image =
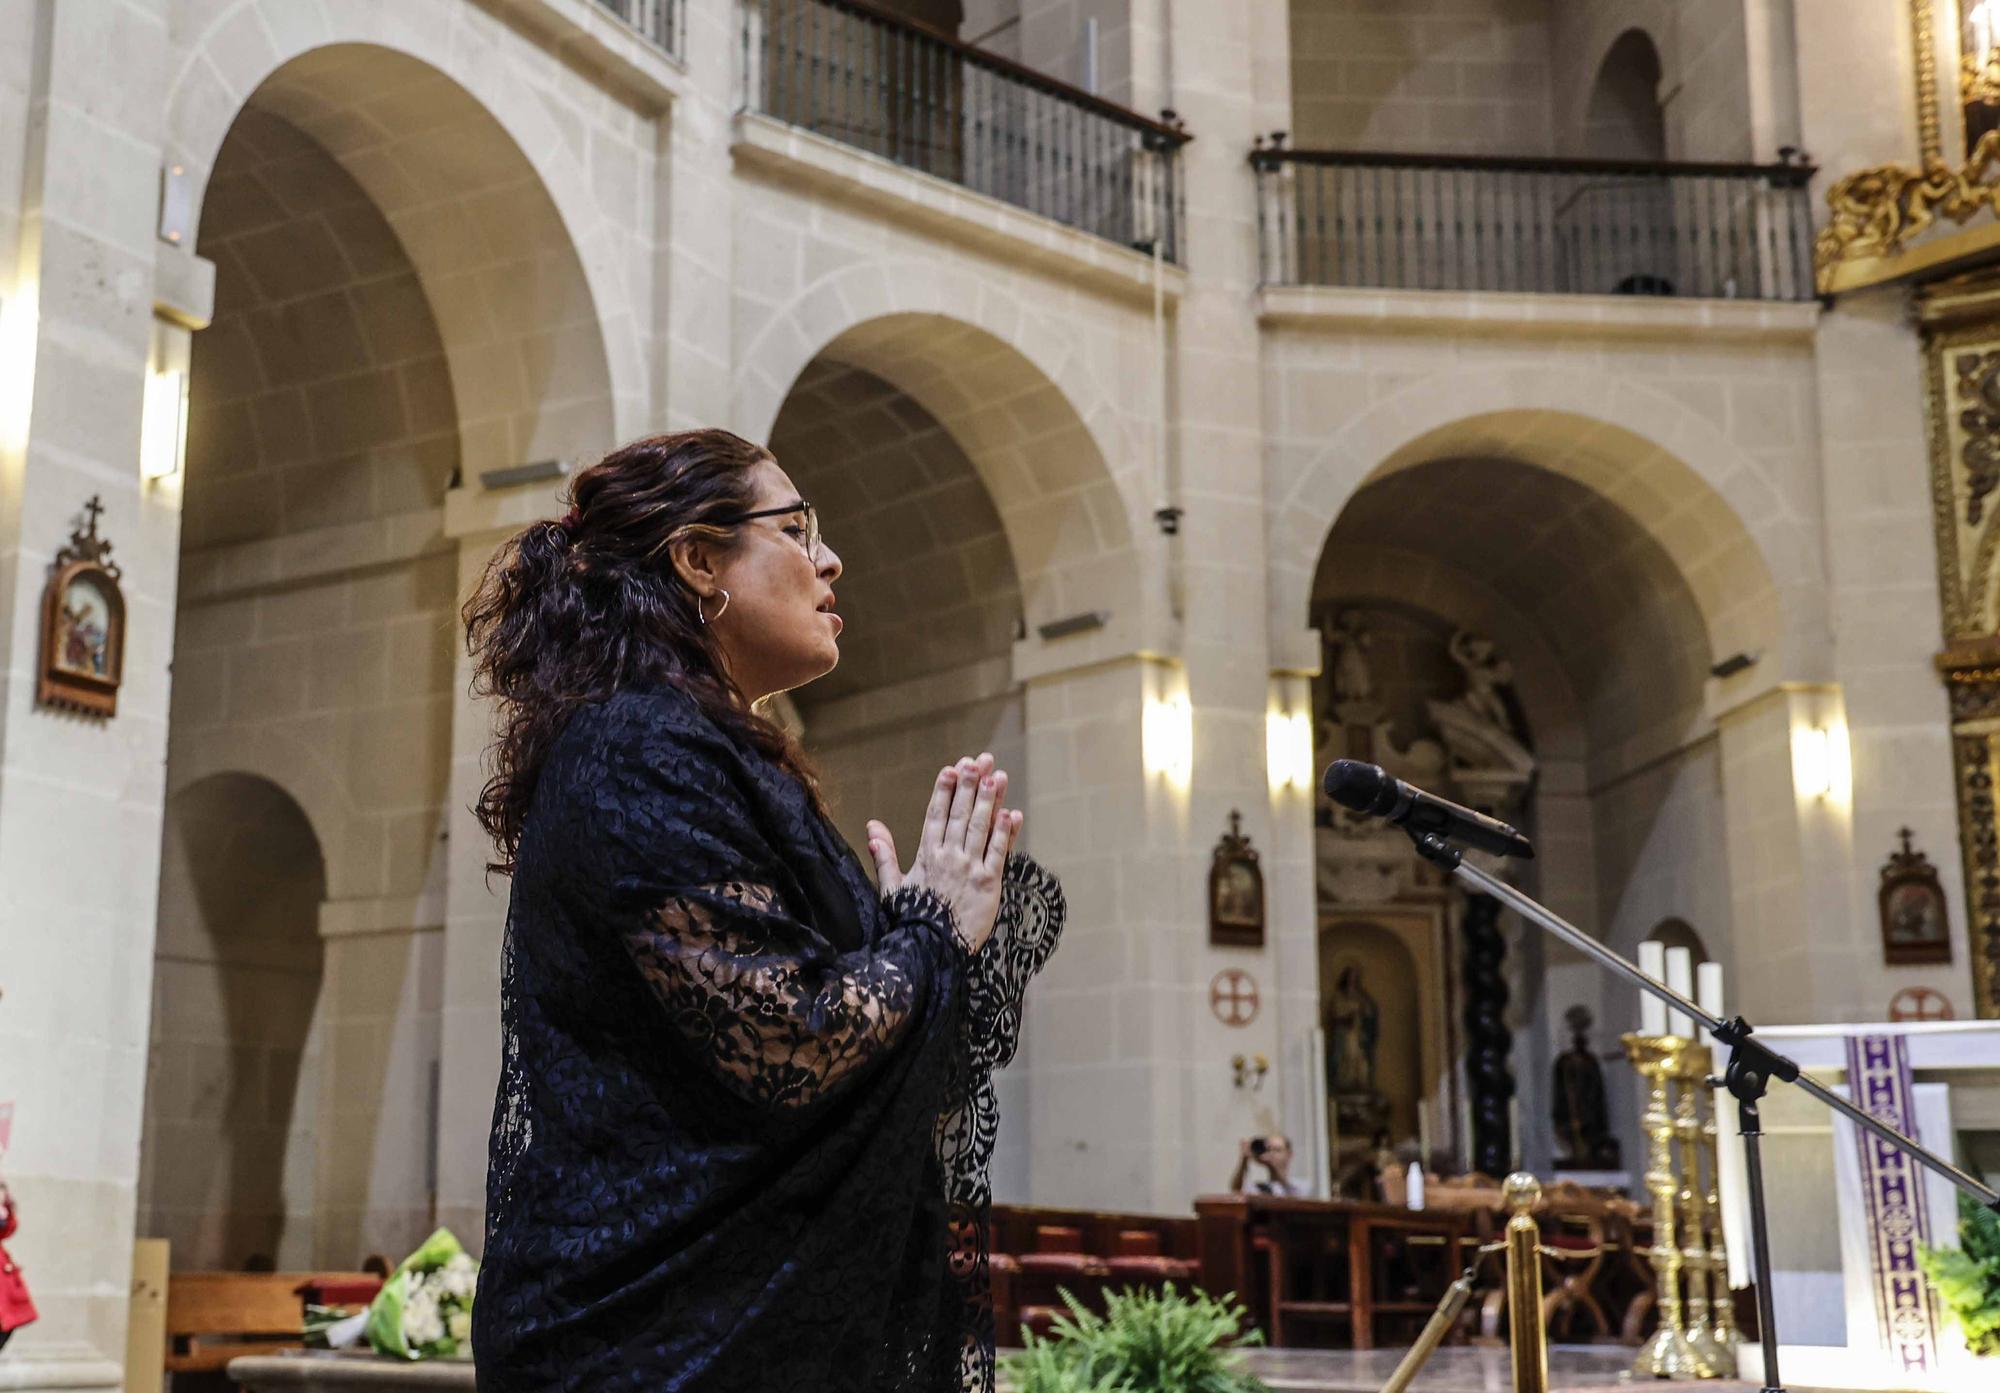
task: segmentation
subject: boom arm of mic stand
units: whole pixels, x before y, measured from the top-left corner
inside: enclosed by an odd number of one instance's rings
[[[1804,1073],[1798,1064],[1754,1038],[1752,1026],[1740,1016],[1726,1021],[1707,1012],[1697,1004],[1643,972],[1610,948],[1551,912],[1525,894],[1465,860],[1459,849],[1433,834],[1411,834],[1419,854],[1473,888],[1492,897],[1614,973],[1667,1004],[1672,1009],[1701,1022],[1717,1040],[1729,1046],[1732,1053],[1723,1082],[1734,1097],[1754,1105],[1772,1078],[1796,1085],[1835,1112],[1903,1152],[2000,1215],[2000,1194],[1963,1170],[1865,1112]]]

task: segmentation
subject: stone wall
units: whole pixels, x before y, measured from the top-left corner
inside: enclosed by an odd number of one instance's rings
[[[1539,155],[1551,153],[1550,3],[1546,0],[1458,0],[1417,7],[1390,0],[1292,0],[1291,15],[1292,145],[1298,148],[1482,155]]]

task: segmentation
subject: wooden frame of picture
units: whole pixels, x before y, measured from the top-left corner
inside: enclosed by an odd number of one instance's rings
[[[121,683],[126,632],[126,607],[120,583],[121,569],[109,559],[112,543],[97,536],[96,522],[102,506],[94,496],[85,509],[89,523],[72,531],[70,542],[54,559],[44,596],[38,663],[37,703],[101,718],[114,717]]]
[[[1900,829],[1901,850],[1892,852],[1881,871],[1878,904],[1885,962],[1891,965],[1948,964],[1952,958],[1946,902],[1937,871],[1924,852],[1913,850],[1911,829]]]
[[[1261,948],[1265,941],[1265,891],[1258,854],[1241,830],[1241,813],[1232,810],[1229,829],[1218,842],[1213,855],[1208,885],[1210,941],[1212,946]]]

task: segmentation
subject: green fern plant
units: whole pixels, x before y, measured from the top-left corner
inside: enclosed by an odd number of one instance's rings
[[[1962,1194],[1958,1197],[1960,1249],[1921,1248],[1918,1255],[1923,1271],[1956,1318],[1971,1352],[1980,1356],[2000,1356],[2000,1216]]]
[[[1088,1309],[1065,1290],[1060,1292],[1068,1313],[1055,1318],[1047,1340],[1026,1333],[1024,1350],[1002,1359],[1002,1369],[1017,1393],[1269,1393],[1265,1385],[1242,1369],[1238,1346],[1262,1343],[1258,1331],[1243,1332],[1245,1312],[1232,1296],[1218,1300],[1199,1290],[1184,1296],[1170,1284],[1159,1290],[1107,1292],[1103,1314]]]

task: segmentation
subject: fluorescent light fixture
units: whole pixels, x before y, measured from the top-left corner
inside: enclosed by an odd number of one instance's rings
[[[1803,798],[1847,803],[1851,797],[1851,759],[1847,730],[1843,721],[1828,726],[1796,728],[1792,737],[1792,761],[1796,791]]]
[[[569,463],[559,458],[482,471],[479,477],[484,488],[491,490],[562,477],[569,473]]]
[[[32,408],[38,326],[38,297],[33,283],[19,286],[13,294],[0,301],[0,448],[10,452],[25,447]]]
[[[184,469],[187,425],[190,331],[154,318],[152,351],[145,379],[140,442],[141,476],[149,482],[173,478]]]
[[[1142,759],[1147,772],[1166,779],[1178,788],[1187,789],[1191,783],[1193,756],[1193,721],[1191,704],[1184,691],[1165,698],[1151,698],[1146,701],[1142,719]]]
[[[1314,757],[1310,716],[1305,712],[1286,712],[1274,708],[1267,712],[1267,774],[1273,793],[1286,789],[1309,790],[1312,784]]]
[[[1038,625],[1037,632],[1042,640],[1049,641],[1101,628],[1109,621],[1109,613],[1105,611],[1087,611]]]

